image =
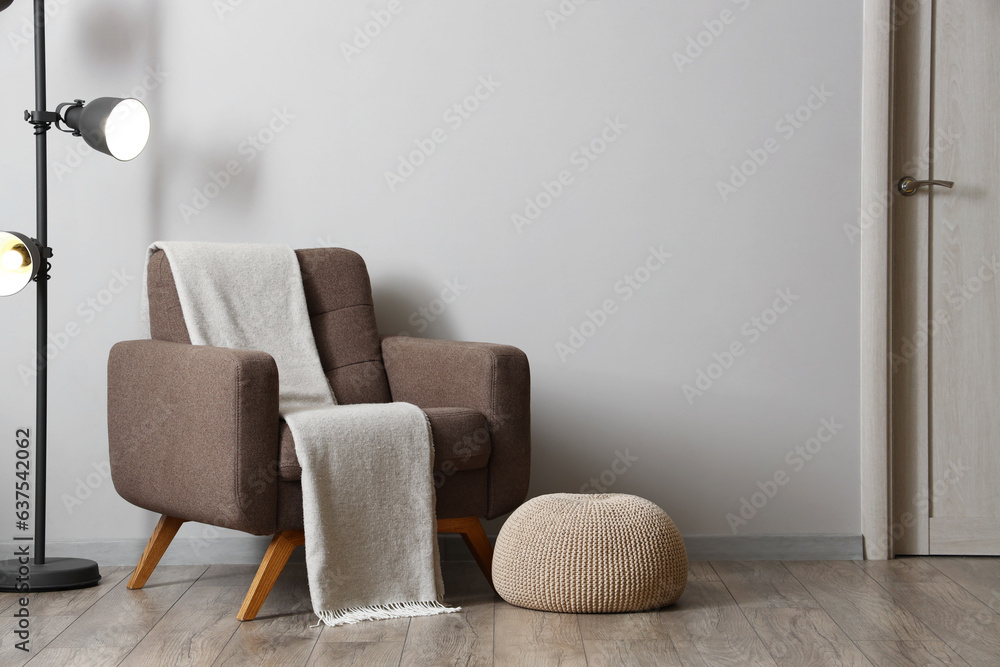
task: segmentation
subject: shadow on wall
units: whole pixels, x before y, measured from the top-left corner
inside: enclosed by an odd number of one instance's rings
[[[146,107],[153,122],[148,145],[144,152],[150,175],[148,219],[150,238],[162,238],[164,227],[162,202],[165,171],[163,147],[169,146],[155,120],[162,117],[162,96],[158,90],[164,79],[160,31],[162,26],[160,0],[148,0],[139,7],[124,7],[121,3],[95,2],[81,9],[82,17],[78,53],[84,64],[99,66],[101,70],[114,73],[115,85],[108,89],[109,95],[138,98]],[[142,72],[138,79],[129,79],[136,72]]]
[[[151,36],[154,25],[156,2],[150,2],[144,17],[137,9],[123,7],[120,3],[105,3],[92,3],[84,11],[80,33],[83,37],[84,54],[89,58],[107,68],[121,67],[132,62],[141,55],[140,50],[143,45],[143,36]],[[146,42],[147,57],[156,56],[148,51],[150,44]]]
[[[163,237],[164,224],[162,219],[164,179],[163,151],[153,150],[151,154],[154,158],[150,170],[149,207],[148,218],[150,222],[150,238],[158,239]],[[163,58],[160,35],[160,0],[150,0],[147,5],[146,34],[147,62],[155,67],[161,63]],[[162,97],[154,92],[149,93],[148,100],[144,102],[152,118],[161,117],[163,112]],[[162,137],[157,137],[157,133],[151,131],[151,140],[161,146],[164,142]]]
[[[379,332],[383,335],[405,335],[446,340],[455,340],[455,331],[448,312],[461,297],[463,286],[446,280],[443,285],[414,279],[412,275],[397,275],[382,278],[372,285],[374,305]]]

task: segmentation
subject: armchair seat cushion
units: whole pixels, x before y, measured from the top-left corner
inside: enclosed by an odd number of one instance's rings
[[[478,411],[464,408],[423,408],[430,421],[434,446],[434,470],[448,473],[482,469],[487,466],[491,451],[490,433],[486,417]],[[280,444],[279,465],[280,479],[284,481],[300,480],[302,471],[297,458],[292,433],[283,419],[280,426]]]

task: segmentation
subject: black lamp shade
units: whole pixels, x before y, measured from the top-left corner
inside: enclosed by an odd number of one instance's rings
[[[13,0],[0,0],[0,11],[2,11],[11,5],[11,4]]]
[[[23,235],[16,232],[0,232],[0,296],[10,296],[20,291],[36,277],[42,260],[40,252],[35,242]]]
[[[136,157],[143,149],[149,137],[150,123],[148,112],[142,103],[136,99],[101,97],[93,100],[85,105],[71,105],[65,110],[63,119],[67,126],[79,133],[92,148],[122,161],[127,161]]]

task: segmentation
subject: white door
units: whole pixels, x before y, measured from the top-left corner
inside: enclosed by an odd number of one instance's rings
[[[895,22],[897,71],[894,82],[894,134],[892,174],[895,181],[908,176],[920,181],[934,179],[954,182],[954,188],[938,185],[914,186],[911,197],[893,193],[894,302],[893,307],[894,487],[895,553],[1000,555],[1000,215],[1000,3],[995,0],[937,0],[933,3],[898,2]]]

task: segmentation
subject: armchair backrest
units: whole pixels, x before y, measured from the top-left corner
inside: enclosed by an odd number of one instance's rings
[[[296,251],[302,273],[307,305],[323,369],[330,382],[338,402],[342,404],[383,403],[392,401],[382,357],[381,344],[374,313],[370,281],[364,260],[355,252],[339,248],[319,248]],[[147,286],[149,300],[151,336],[154,340],[191,344],[172,272],[165,254],[161,251],[151,256],[148,267]]]

